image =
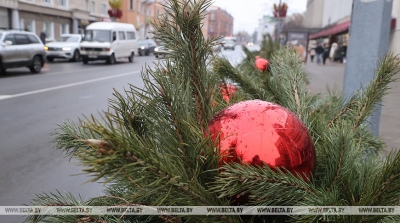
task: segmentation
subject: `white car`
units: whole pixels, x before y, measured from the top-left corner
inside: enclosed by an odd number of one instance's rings
[[[83,37],[79,34],[64,34],[54,42],[47,43],[45,47],[46,51],[46,57],[49,62],[51,62],[56,58],[61,58],[68,59],[71,61],[76,61],[74,62],[80,61],[81,56],[80,53],[80,43]]]

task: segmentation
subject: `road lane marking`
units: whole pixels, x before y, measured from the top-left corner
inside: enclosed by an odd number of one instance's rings
[[[39,93],[55,90],[71,87],[81,85],[95,82],[100,81],[116,78],[125,76],[133,74],[138,73],[141,71],[139,70],[131,72],[123,73],[116,75],[99,78],[85,81],[77,82],[69,84],[62,85],[53,87],[47,88],[31,91],[21,93],[10,95],[0,95],[0,100],[4,100],[6,99],[24,96]]]

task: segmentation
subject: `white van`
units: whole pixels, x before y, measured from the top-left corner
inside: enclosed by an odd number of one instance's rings
[[[84,37],[80,45],[81,52],[81,57],[84,64],[88,64],[88,61],[101,60],[106,60],[110,64],[114,64],[118,58],[128,58],[129,62],[133,62],[134,57],[137,53],[138,49],[137,44],[136,30],[133,24],[113,22],[96,22],[87,26]]]

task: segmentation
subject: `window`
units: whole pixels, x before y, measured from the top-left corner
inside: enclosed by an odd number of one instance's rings
[[[29,40],[27,35],[23,34],[14,34],[15,40],[17,45],[23,45],[30,44],[30,40]]]
[[[9,34],[5,36],[4,41],[4,42],[7,41],[11,41],[13,46],[14,44],[15,46],[16,42],[14,36],[14,34]]]
[[[21,18],[20,21],[20,28],[21,30],[25,30],[25,23],[24,19]]]
[[[68,8],[68,0],[59,0],[59,6],[64,8]]]
[[[210,15],[210,19],[213,20],[215,19],[215,15],[213,11]]]
[[[134,10],[134,0],[130,0],[129,8],[130,10]]]
[[[42,0],[42,3],[46,5],[52,5],[52,0]]]
[[[113,32],[112,35],[112,41],[118,40],[117,39],[116,32]]]
[[[91,3],[91,13],[95,13],[96,12],[95,9],[95,3],[93,0]]]
[[[214,24],[210,24],[210,31],[213,32],[214,32]]]
[[[85,41],[94,42],[92,41],[101,42],[110,42],[111,32],[107,30],[86,30],[84,39]]]
[[[161,15],[160,14],[160,9],[157,9],[157,16]]]
[[[125,40],[126,39],[125,36],[125,32],[121,31],[118,32],[119,40]]]
[[[31,43],[42,43],[37,39],[38,38],[33,35],[27,35],[30,42]]]
[[[106,4],[101,4],[101,14],[104,15],[107,13],[106,6],[107,8]]]
[[[31,32],[36,33],[36,27],[35,20],[28,20],[27,25],[27,30]]]
[[[89,11],[89,0],[85,0],[85,9],[84,7],[85,11]]]
[[[127,32],[127,38],[128,40],[135,39],[135,32]]]
[[[60,35],[65,34],[69,34],[69,24],[60,24]]]
[[[140,1],[138,0],[137,3],[137,12],[140,12]]]
[[[52,22],[45,22],[43,25],[43,31],[44,31],[46,35],[46,39],[54,39],[54,23]]]

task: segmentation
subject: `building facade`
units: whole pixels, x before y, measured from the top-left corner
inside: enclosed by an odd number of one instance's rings
[[[306,10],[303,22],[303,26],[307,28],[322,28],[323,26],[324,5],[325,1],[323,0],[308,0],[307,3],[307,10]]]
[[[275,34],[276,22],[274,18],[275,17],[267,16],[263,16],[263,18],[261,19],[259,19],[259,23],[257,31],[257,37],[256,42],[260,43],[262,41],[263,35],[265,35],[269,34],[272,38],[273,39],[275,39]]]
[[[119,22],[130,23],[134,25],[138,31],[139,37],[140,39],[153,38],[153,34],[154,28],[150,22],[157,22],[158,15],[159,16],[165,12],[162,6],[163,0],[123,0],[122,7],[122,13],[123,11],[122,17],[118,20]]]
[[[233,24],[234,18],[227,12],[219,7],[214,6],[210,6],[212,7],[209,7],[209,19],[208,36],[216,38],[216,37],[220,37],[233,36]]]
[[[109,7],[108,0],[20,0],[13,3],[14,7],[9,7],[8,11],[9,13],[8,19],[9,27],[14,29],[31,31],[39,35],[43,30],[46,34],[46,41],[52,41],[60,37],[60,35],[68,33],[83,33],[83,29],[92,22],[98,21],[102,21],[109,18],[107,11]],[[0,27],[2,27],[5,20],[2,19],[2,1],[7,2],[13,2],[13,0],[0,0]]]

